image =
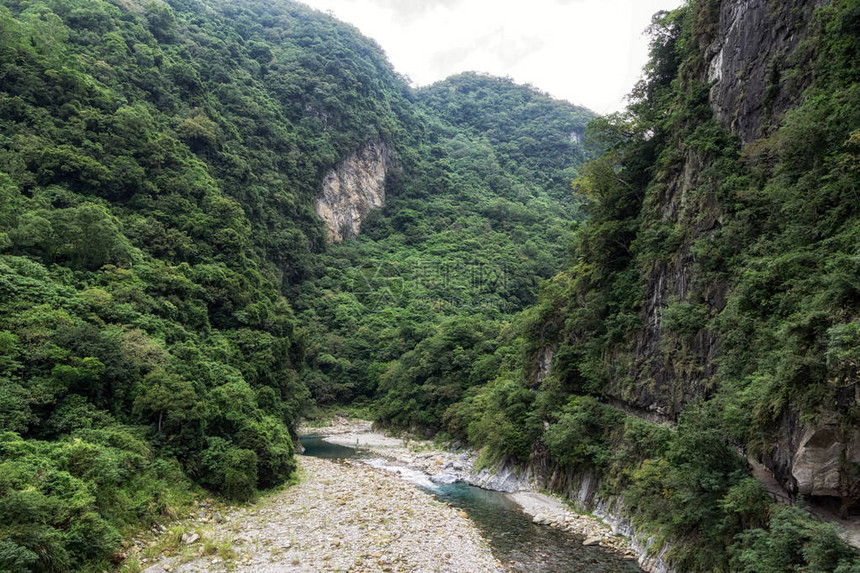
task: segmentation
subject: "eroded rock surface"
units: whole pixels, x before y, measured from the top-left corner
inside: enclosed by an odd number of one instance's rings
[[[373,209],[381,207],[385,201],[385,179],[392,162],[392,149],[386,142],[372,141],[367,143],[346,158],[324,178],[321,191],[315,202],[315,209],[318,216],[326,223],[329,242],[340,242],[346,239],[355,237],[359,234],[363,218]]]
[[[708,80],[712,83],[710,102],[718,121],[725,127],[738,134],[744,145],[763,135],[766,128],[777,124],[787,110],[795,106],[808,78],[805,74],[790,74],[792,68],[803,64],[804,54],[797,52],[798,45],[807,34],[812,21],[811,12],[824,1],[796,0],[784,0],[778,3],[767,0],[743,0],[721,3],[719,27],[715,40],[709,47],[709,61]]]
[[[792,466],[792,473],[797,485],[797,494],[846,498],[856,497],[858,492],[852,491],[852,485],[847,478],[851,466],[860,465],[860,431],[855,430],[847,435],[836,426],[830,424],[815,428],[806,428],[802,436],[798,448],[794,455]]]

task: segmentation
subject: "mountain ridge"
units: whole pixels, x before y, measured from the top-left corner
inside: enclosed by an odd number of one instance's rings
[[[587,479],[595,498],[615,505],[676,571],[855,571],[858,558],[833,529],[792,504],[775,504],[751,473],[745,455],[766,464],[791,495],[855,512],[858,493],[859,240],[857,222],[860,18],[856,0],[696,0],[654,17],[650,60],[625,112],[604,117],[506,79],[467,72],[415,91],[396,73],[377,44],[351,27],[293,2],[149,2],[141,5],[114,0],[0,0],[0,311],[0,567],[11,570],[104,570],[119,558],[122,534],[187,510],[204,491],[242,502],[292,478],[296,421],[319,406],[348,404],[372,410],[380,425],[480,446],[480,463],[525,467],[548,488],[572,496]],[[328,178],[371,142],[386,142],[384,175],[348,188],[371,187],[377,198],[356,209],[335,243],[314,208]]]

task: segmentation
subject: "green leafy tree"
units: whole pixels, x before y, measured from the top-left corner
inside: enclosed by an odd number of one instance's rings
[[[135,412],[141,414],[148,413],[152,415],[157,415],[157,431],[161,432],[165,417],[170,425],[176,425],[194,417],[194,413],[197,397],[192,385],[188,382],[175,375],[162,370],[155,370],[144,377],[141,383],[141,391],[134,403]]]

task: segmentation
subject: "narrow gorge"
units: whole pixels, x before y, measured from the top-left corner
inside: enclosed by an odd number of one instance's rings
[[[356,25],[292,0],[0,0],[0,571],[431,571],[648,571],[654,573],[858,573],[860,561],[860,5],[857,0],[665,0],[646,26],[639,78],[621,105],[599,100],[601,115],[539,87],[564,84],[588,95],[611,83],[613,56],[636,44],[597,16],[641,13],[632,0],[539,3],[375,2],[350,15]],[[407,61],[388,35],[408,33],[410,48],[439,69],[478,53],[497,59],[504,77],[462,69],[417,85],[391,63]],[[324,431],[349,452],[329,459],[300,454],[309,428],[352,417],[362,431]],[[589,48],[567,51],[557,42],[581,39],[578,25],[601,32]],[[521,84],[521,69],[547,72],[553,80]],[[498,19],[527,36],[481,32]],[[584,77],[573,64],[598,62],[601,77]],[[446,14],[459,25],[430,30]]]

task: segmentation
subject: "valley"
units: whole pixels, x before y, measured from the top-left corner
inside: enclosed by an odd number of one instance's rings
[[[421,87],[397,71],[380,45],[350,24],[291,0],[0,0],[0,570],[13,573],[223,569],[473,570],[578,568],[563,559],[597,559],[597,567],[634,567],[661,573],[857,573],[860,483],[860,6],[856,0],[688,0],[651,18],[647,61],[622,110],[602,115],[509,78],[469,70]],[[321,424],[341,410],[365,421],[354,437],[407,447],[372,466],[300,455],[303,424]],[[514,494],[538,509],[531,519],[556,525],[543,529],[495,501],[510,498],[465,484]],[[431,474],[445,492],[427,492],[396,476]],[[407,446],[430,441],[434,454],[424,458]],[[559,58],[601,58],[598,50]]]

